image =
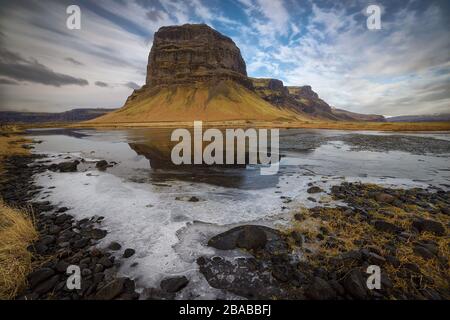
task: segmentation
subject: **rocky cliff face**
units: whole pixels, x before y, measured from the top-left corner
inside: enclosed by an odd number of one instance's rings
[[[275,79],[261,79],[251,78],[255,91],[260,97],[274,105],[281,107],[292,109],[302,114],[320,118],[324,118],[334,120],[339,120],[339,117],[332,113],[332,108],[325,102],[319,98],[318,94],[313,91],[310,86],[296,87],[285,87],[282,81]]]
[[[180,26],[161,27],[155,34],[153,44],[148,60],[146,84],[130,96],[122,109],[99,118],[98,122],[136,122],[159,121],[187,121],[196,120],[211,121],[238,120],[291,121],[317,119],[336,120],[357,120],[350,113],[336,112],[312,90],[311,86],[295,87],[285,87],[282,81],[275,79],[264,79],[248,78],[246,70],[246,66],[239,49],[232,40],[204,24],[197,25],[188,24]]]
[[[185,84],[192,85],[198,83],[210,83],[222,80],[233,80],[247,87],[251,85],[247,78],[246,66],[239,49],[231,39],[223,35],[206,25],[188,25],[163,27],[155,33],[153,45],[149,56],[146,85],[152,87],[179,84]]]

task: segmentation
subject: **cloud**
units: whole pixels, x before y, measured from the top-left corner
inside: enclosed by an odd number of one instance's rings
[[[0,85],[19,85],[19,83],[13,80],[2,78],[0,78]]]
[[[34,59],[29,60],[22,57],[20,54],[9,51],[5,49],[0,49],[0,75],[20,81],[32,82],[47,85],[58,87],[66,85],[75,85],[84,86],[89,84],[87,80],[60,73],[55,72],[41,63]]]
[[[96,81],[95,84],[96,86],[104,88],[109,87],[109,84],[101,81]]]
[[[141,86],[140,87],[137,83],[133,82],[130,81],[130,82],[125,83],[124,86],[131,89],[135,90],[140,88]]]
[[[163,18],[162,13],[160,11],[156,10],[151,10],[146,13],[146,16],[152,21],[157,21]]]
[[[69,57],[68,57],[63,60],[70,62],[75,65],[79,66],[83,66],[84,64],[73,58]]]

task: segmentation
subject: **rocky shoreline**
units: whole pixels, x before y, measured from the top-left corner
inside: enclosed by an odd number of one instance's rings
[[[161,299],[173,299],[176,292],[182,289],[189,281],[183,277],[179,277],[164,279],[161,283],[161,288],[145,288],[141,294],[136,289],[135,281],[127,277],[122,277],[118,271],[122,259],[127,259],[135,254],[134,249],[128,248],[122,251],[121,244],[112,241],[106,249],[99,249],[96,244],[107,235],[107,230],[101,228],[103,217],[99,216],[88,219],[76,220],[72,215],[65,213],[69,209],[65,207],[55,207],[49,201],[34,202],[33,197],[39,193],[50,192],[34,184],[33,175],[49,170],[63,172],[75,172],[79,163],[77,160],[48,165],[49,160],[41,160],[45,155],[22,155],[6,157],[3,162],[4,170],[2,177],[4,182],[0,188],[0,195],[5,203],[13,207],[24,208],[32,212],[36,227],[40,235],[39,239],[28,248],[34,255],[36,268],[28,277],[28,287],[15,299],[24,300],[48,299],[53,300],[110,300]],[[72,273],[66,273],[71,265],[78,266],[81,273],[81,289],[68,289],[67,280]],[[96,163],[96,169],[105,170],[110,165],[103,160]]]
[[[335,207],[316,207],[293,213],[292,227],[281,232],[263,226],[241,226],[214,237],[207,244],[221,250],[246,250],[252,257],[238,259],[236,264],[221,256],[198,258],[199,269],[212,287],[227,290],[250,299],[312,299],[316,300],[391,299],[423,299],[438,300],[450,298],[450,275],[449,271],[450,243],[449,233],[450,223],[449,209],[450,203],[450,192],[431,188],[426,190],[418,188],[406,190],[385,188],[379,186],[356,183],[345,183],[331,188],[329,195],[336,200],[344,201],[347,205]],[[378,266],[380,271],[380,288],[369,290],[367,283],[369,266]],[[325,191],[313,186],[311,192],[319,193]]]
[[[207,245],[217,249],[219,254],[212,257],[205,256],[197,259],[199,270],[211,286],[250,299],[450,299],[449,254],[450,250],[449,227],[450,192],[435,188],[400,190],[356,183],[344,183],[330,189],[327,195],[346,204],[335,207],[317,207],[293,212],[291,227],[284,230],[275,230],[264,226],[246,225],[237,227],[211,238]],[[102,226],[103,217],[78,220],[66,212],[69,208],[53,206],[49,201],[33,202],[35,195],[50,192],[34,184],[33,175],[47,171],[74,172],[83,161],[68,161],[50,165],[43,155],[9,156],[4,161],[4,183],[0,188],[0,195],[8,205],[16,207],[32,207],[40,239],[28,248],[36,255],[38,267],[28,276],[28,287],[16,298],[29,300],[42,299],[88,299],[101,300],[124,299],[175,299],[177,292],[188,286],[189,280],[185,276],[163,279],[158,288],[143,288],[138,292],[134,280],[120,275],[118,271],[122,260],[136,254],[132,248],[122,249],[120,244],[113,242],[103,250],[96,246],[108,233]],[[376,265],[381,267],[381,290],[368,290],[366,283],[368,265]],[[71,265],[80,266],[82,280],[80,290],[67,290],[67,268]],[[238,250],[247,256],[230,260],[225,253],[230,250]],[[103,160],[95,164],[96,170],[105,170],[112,165]],[[319,194],[327,192],[312,184],[307,192]]]

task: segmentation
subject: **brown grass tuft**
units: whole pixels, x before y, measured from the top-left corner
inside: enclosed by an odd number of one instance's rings
[[[32,254],[26,249],[32,242],[38,239],[38,232],[36,231],[32,217],[29,213],[22,210],[14,209],[7,206],[0,199],[0,300],[12,299],[23,289],[26,284],[26,277],[31,272],[33,263]]]

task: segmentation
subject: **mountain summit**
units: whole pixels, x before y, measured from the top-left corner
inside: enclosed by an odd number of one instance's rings
[[[357,118],[345,113],[340,109],[338,114],[309,87],[285,87],[280,80],[251,78],[247,76],[246,66],[239,49],[233,41],[205,24],[186,24],[181,26],[161,27],[155,34],[152,48],[149,54],[146,83],[143,87],[135,91],[127,100],[123,108],[111,113],[90,121],[91,122],[106,123],[181,121],[191,121],[195,120],[210,121],[235,120],[292,121],[316,119],[329,120],[364,120],[362,115]]]

